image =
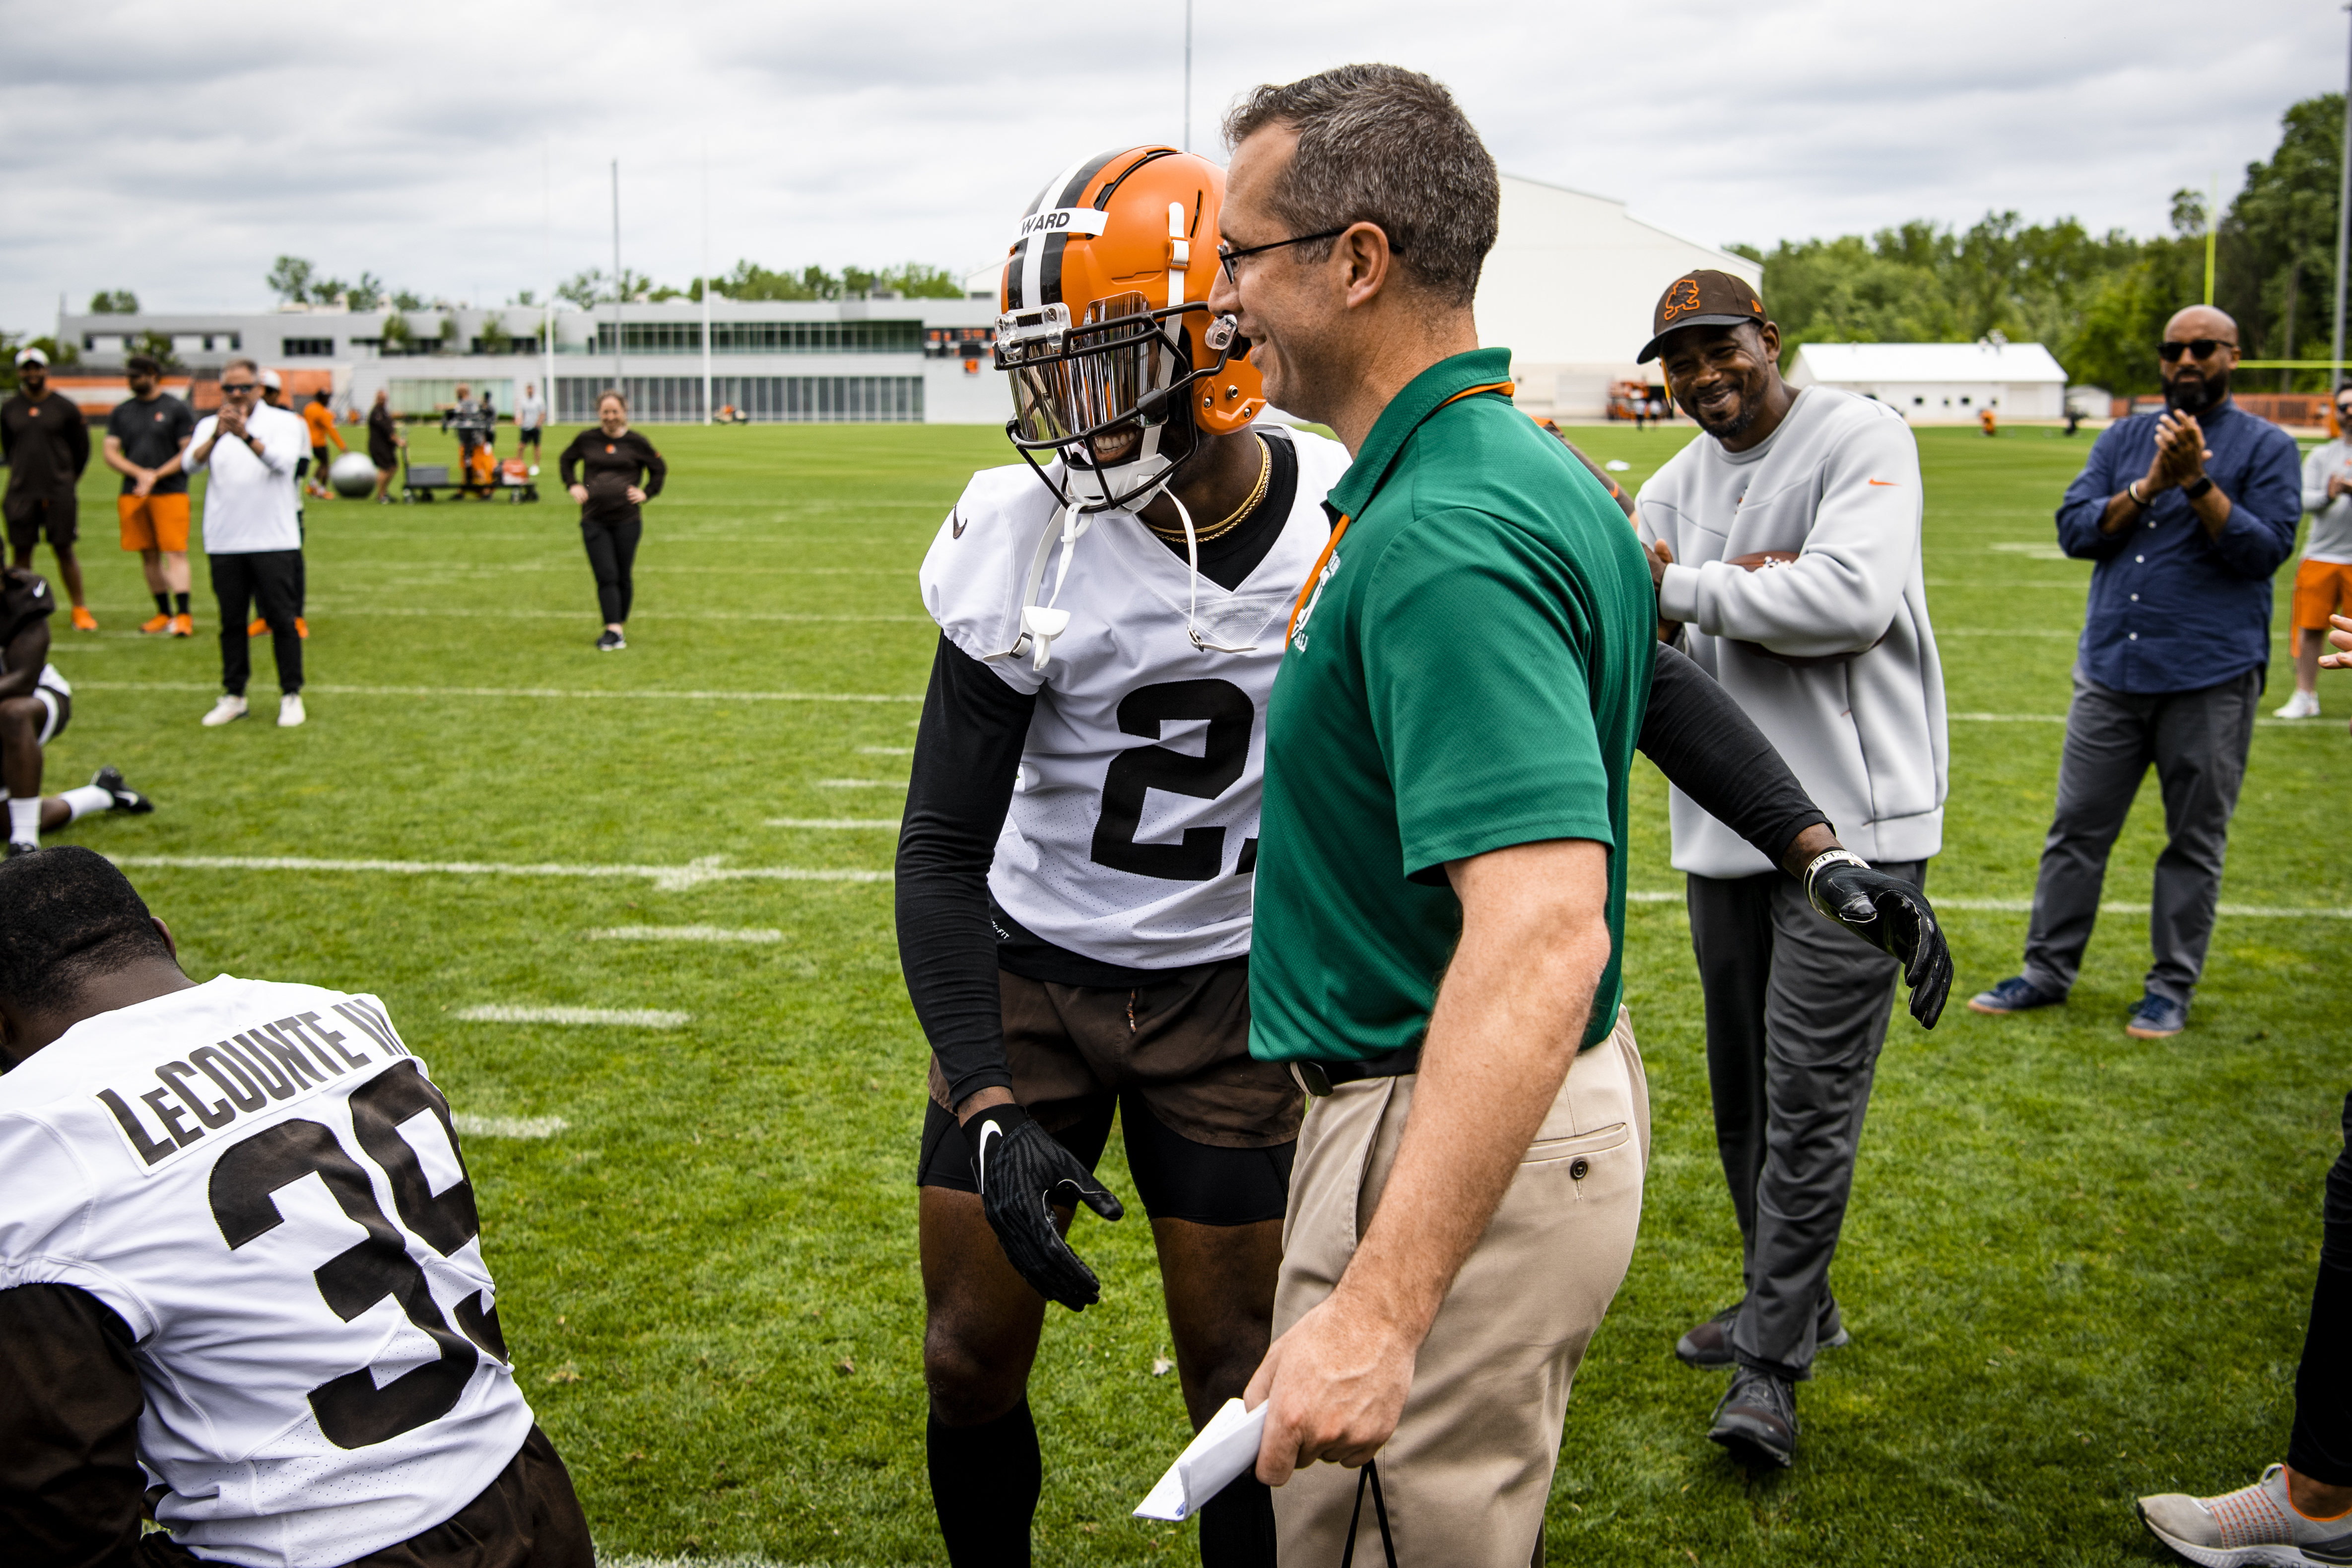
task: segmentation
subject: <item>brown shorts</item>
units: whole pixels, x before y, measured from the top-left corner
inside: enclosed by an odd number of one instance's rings
[[[1013,1098],[1050,1132],[1069,1129],[1124,1092],[1138,1096],[1168,1129],[1194,1142],[1223,1149],[1260,1149],[1295,1141],[1304,1100],[1286,1068],[1250,1058],[1247,959],[1237,959],[1170,973],[1160,983],[1131,991],[1065,985],[1000,972],[1003,1029]],[[945,1078],[935,1058],[929,1067],[929,1092],[934,1104],[949,1110]]]
[[[190,519],[190,497],[185,493],[119,496],[117,501],[122,550],[129,552],[157,550],[167,552],[186,553],[188,547]]]
[[[589,1531],[564,1463],[542,1431],[534,1425],[518,1453],[482,1492],[440,1525],[355,1560],[346,1568],[593,1568],[595,1557]],[[197,1556],[160,1531],[142,1538],[135,1561],[139,1568],[186,1568],[215,1560]]]
[[[44,535],[54,549],[69,549],[78,540],[78,499],[70,494],[56,498],[10,497],[0,509],[4,512],[8,542],[18,553],[29,553]]]

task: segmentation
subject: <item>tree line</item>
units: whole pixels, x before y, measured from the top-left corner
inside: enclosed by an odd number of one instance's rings
[[[2214,222],[2203,195],[2182,189],[2171,197],[2169,235],[2140,239],[2116,228],[2095,236],[2073,218],[2027,226],[2015,212],[1990,213],[1964,232],[1920,220],[1864,237],[1783,241],[1769,253],[1747,245],[1729,247],[1763,266],[1765,292],[1790,356],[1804,342],[1969,342],[1998,334],[2046,345],[2073,379],[2128,395],[2158,389],[2157,345],[2165,321],[2178,308],[2203,300],[2208,228]],[[2271,158],[2248,164],[2245,184],[2214,226],[2215,303],[2237,320],[2244,358],[2326,359],[2330,340],[2344,97],[2330,93],[2296,103],[2283,116],[2281,140]],[[2241,372],[2241,389],[2325,391],[2326,371]]]

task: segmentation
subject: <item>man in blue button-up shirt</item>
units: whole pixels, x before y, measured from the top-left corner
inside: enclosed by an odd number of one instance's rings
[[[2156,959],[2126,1033],[2140,1038],[2161,1038],[2181,1030],[2210,938],[2231,816],[2239,793],[2270,648],[2273,575],[2292,552],[2301,511],[2297,447],[2274,425],[2236,410],[2227,393],[2238,353],[2235,322],[2211,307],[2189,307],[2170,320],[2160,350],[2168,411],[2119,420],[2100,437],[2056,513],[2059,541],[2069,555],[2096,561],[2080,647],[2053,821],[2042,858],[2022,973],[1972,999],[1973,1010],[2001,1015],[2063,1001],[2075,978],[2097,914],[2106,858],[2150,763],[2158,770],[2169,839],[2157,864],[2149,934]]]

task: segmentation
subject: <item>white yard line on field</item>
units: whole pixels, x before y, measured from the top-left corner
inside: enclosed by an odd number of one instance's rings
[[[923,695],[682,689],[601,689],[439,686],[388,686],[307,683],[305,693],[333,696],[509,699],[569,700],[792,701],[866,703],[920,703]],[[78,689],[114,691],[176,691],[217,693],[217,682],[83,681],[77,682]]]
[[[728,928],[706,925],[655,926],[638,925],[591,930],[586,934],[593,940],[643,942],[677,942],[773,943],[782,942],[782,931],[772,928]]]
[[[457,1131],[466,1137],[497,1137],[524,1139],[543,1139],[563,1130],[570,1124],[561,1116],[524,1117],[500,1117],[455,1113],[452,1119]]]
[[[810,818],[766,818],[766,826],[814,830],[897,829],[902,825],[896,819]]]
[[[604,1009],[570,1006],[533,1006],[509,1005],[485,1005],[459,1009],[452,1016],[467,1021],[513,1024],[543,1024],[567,1026],[618,1026],[666,1029],[682,1027],[694,1016],[687,1012],[653,1009]]]
[[[2042,723],[2063,725],[2068,721],[2065,714],[2015,714],[1968,711],[1948,713],[1948,719],[1954,722],[2017,723]],[[2332,727],[2309,721],[2266,719],[2254,720],[2256,727],[2313,730],[2334,733]]]
[[[642,879],[651,881],[658,891],[682,891],[708,883],[743,880],[884,883],[893,880],[893,871],[882,869],[726,867],[724,856],[703,857],[682,866],[488,862],[468,861],[436,862],[312,858],[174,855],[119,855],[110,857],[118,866],[215,870],[289,871],[320,873],[533,877],[575,879]]]

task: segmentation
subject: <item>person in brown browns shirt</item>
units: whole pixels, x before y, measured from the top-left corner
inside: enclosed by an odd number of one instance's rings
[[[95,632],[99,624],[87,607],[79,565],[73,548],[78,539],[77,484],[90,458],[89,440],[81,411],[70,399],[47,389],[47,354],[29,346],[16,355],[19,392],[0,404],[0,458],[10,469],[5,498],[0,503],[15,567],[31,569],[36,545],[46,533],[72,606],[71,622],[76,629]]]
[[[643,528],[640,504],[659,495],[666,479],[666,463],[647,440],[628,427],[626,401],[621,391],[607,389],[597,400],[598,428],[579,434],[559,457],[560,474],[572,498],[582,505],[581,530],[597,585],[604,628],[595,645],[599,651],[617,651],[625,647],[625,627],[633,597],[632,566]]]

